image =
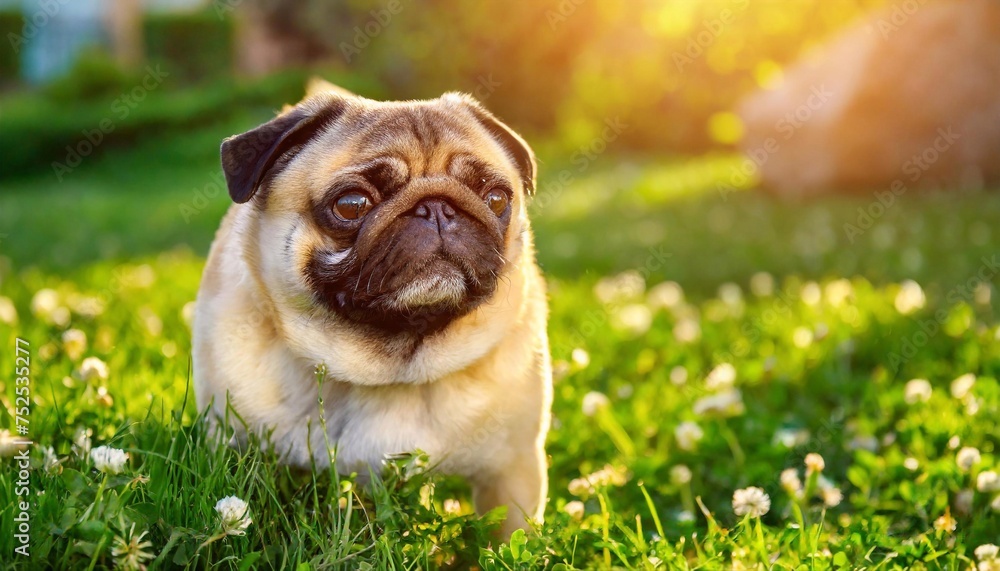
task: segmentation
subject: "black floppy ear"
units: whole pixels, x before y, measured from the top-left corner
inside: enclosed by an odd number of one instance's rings
[[[314,101],[296,106],[267,123],[242,134],[229,137],[223,141],[220,152],[222,166],[231,198],[237,203],[245,203],[255,195],[268,172],[286,152],[302,146],[327,125],[341,115],[346,107],[346,101],[341,98],[331,98],[320,105]]]
[[[449,93],[444,95],[444,99],[457,99],[466,104],[478,121],[503,148],[514,162],[521,176],[524,188],[529,195],[534,194],[536,183],[536,160],[533,152],[525,140],[489,112],[474,98],[468,95],[456,93]]]

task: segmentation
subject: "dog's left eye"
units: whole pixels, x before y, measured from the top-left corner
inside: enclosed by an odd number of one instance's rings
[[[499,217],[505,212],[509,201],[507,194],[501,190],[495,189],[488,191],[484,198],[487,205],[494,214]]]
[[[350,221],[359,219],[366,215],[372,208],[372,201],[368,196],[359,192],[349,192],[337,198],[333,206],[333,210],[337,217],[346,221]]]

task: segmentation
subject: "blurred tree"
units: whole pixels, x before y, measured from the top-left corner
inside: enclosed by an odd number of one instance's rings
[[[254,10],[259,10],[276,36],[301,46],[299,61],[324,63],[382,81],[395,97],[428,97],[446,90],[465,90],[484,100],[498,114],[519,129],[557,130],[570,146],[586,145],[601,135],[606,122],[617,119],[627,127],[615,137],[617,146],[663,151],[694,152],[731,143],[734,126],[724,114],[747,92],[779,82],[781,67],[837,29],[885,0],[709,0],[511,0],[503,3],[474,0],[340,0],[248,0]]]
[[[107,3],[107,8],[105,15],[111,42],[111,50],[119,64],[126,69],[134,69],[143,61],[142,4],[140,0],[114,0]]]

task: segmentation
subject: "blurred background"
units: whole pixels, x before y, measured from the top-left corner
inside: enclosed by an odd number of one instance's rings
[[[95,444],[163,402],[169,412],[182,406],[190,379],[189,323],[205,256],[229,200],[218,159],[221,139],[253,128],[302,97],[309,77],[317,75],[370,98],[433,98],[448,90],[469,91],[528,140],[539,158],[538,193],[530,205],[539,261],[549,285],[551,344],[556,380],[550,443],[553,508],[566,501],[570,481],[614,462],[649,484],[654,500],[691,522],[696,494],[716,513],[729,513],[731,490],[761,483],[779,503],[779,468],[800,465],[805,452],[823,452],[830,477],[844,487],[843,538],[863,538],[849,560],[866,560],[873,550],[922,551],[929,542],[915,537],[950,508],[973,541],[995,541],[997,522],[983,495],[971,510],[971,473],[957,470],[957,444],[982,447],[984,464],[996,467],[1000,363],[1000,193],[1000,0],[171,0],[0,0],[0,332],[31,339],[49,386],[31,393],[50,432],[63,434],[54,444],[67,454],[76,427],[95,427]],[[205,495],[153,475],[156,513],[173,513],[170,525],[201,527],[186,500]],[[631,485],[613,498],[628,529],[647,500]],[[80,382],[76,363],[86,354],[106,360],[111,377]],[[166,450],[182,423],[138,437],[136,450]],[[676,462],[694,468],[693,492],[683,501],[669,471]],[[705,427],[701,449],[683,444],[681,420]],[[53,526],[61,520],[65,495],[49,489]],[[768,522],[790,539],[792,529],[775,508]],[[286,521],[278,502],[255,522]],[[976,394],[950,384],[977,374]],[[172,533],[164,526],[153,534],[161,546]],[[183,426],[198,413],[188,399]],[[575,539],[558,549],[576,553]]]
[[[656,273],[711,291],[726,280],[744,282],[757,270],[813,276],[861,274],[879,280],[968,271],[958,250],[975,262],[990,242],[997,203],[983,193],[1000,170],[1000,43],[998,7],[992,0],[628,0],[556,0],[483,3],[467,0],[0,0],[0,170],[0,231],[9,235],[0,248],[10,264],[70,269],[100,259],[119,259],[181,247],[203,256],[227,200],[217,162],[219,140],[265,121],[283,104],[299,100],[307,77],[318,74],[370,98],[425,98],[453,89],[472,93],[531,142],[540,157],[540,193],[535,205],[543,266],[566,277],[640,267],[654,247],[678,256]]]

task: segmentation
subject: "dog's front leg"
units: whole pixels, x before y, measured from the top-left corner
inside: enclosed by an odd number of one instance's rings
[[[493,472],[482,475],[472,482],[475,507],[479,514],[483,514],[499,506],[507,506],[507,517],[501,529],[502,536],[506,539],[517,529],[529,529],[528,520],[542,522],[547,488],[547,477],[545,453],[542,448],[533,448],[515,456],[513,461]]]

